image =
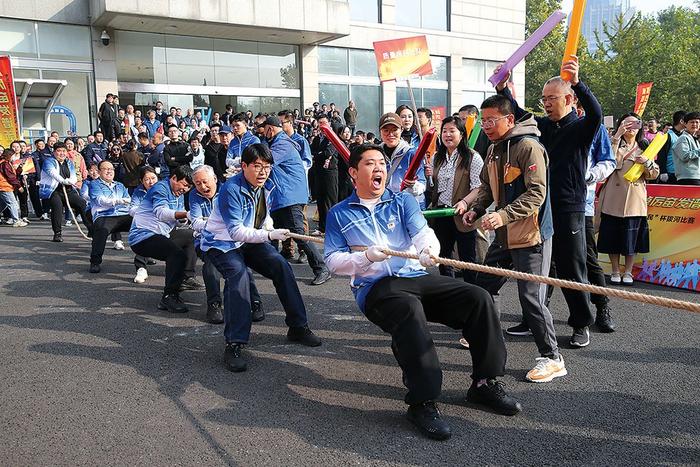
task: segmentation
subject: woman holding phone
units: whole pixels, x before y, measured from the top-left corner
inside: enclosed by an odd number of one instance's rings
[[[629,113],[620,118],[612,138],[613,152],[616,157],[616,168],[607,180],[599,194],[600,226],[597,245],[599,252],[608,254],[612,265],[611,282],[615,284],[633,285],[632,269],[636,253],[649,253],[649,231],[647,221],[647,197],[646,180],[653,180],[659,176],[659,167],[654,161],[646,158],[642,154],[648,143],[643,137],[641,117],[634,113]],[[632,182],[626,179],[625,174],[636,164],[642,164],[645,170],[640,178]],[[624,256],[624,275],[620,275],[620,256]]]

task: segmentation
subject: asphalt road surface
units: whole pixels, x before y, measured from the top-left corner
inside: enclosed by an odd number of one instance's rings
[[[445,374],[440,409],[455,433],[450,441],[438,442],[422,438],[405,418],[404,388],[386,336],[357,311],[346,278],[335,278],[320,287],[308,286],[313,274],[307,265],[293,265],[308,308],[310,325],[325,341],[320,348],[306,348],[286,342],[283,312],[269,280],[257,278],[268,319],[253,326],[248,372],[235,374],[224,369],[222,326],[206,324],[204,292],[183,293],[191,311],[183,317],[156,310],[163,281],[163,263],[150,267],[150,277],[144,285],[133,284],[132,251],[107,250],[102,274],[88,274],[89,244],[72,228],[66,228],[64,244],[50,243],[50,225],[38,222],[20,230],[0,225],[0,369],[0,465],[400,465],[687,465],[700,463],[700,315],[618,300],[612,303],[619,331],[613,334],[593,333],[590,347],[578,350],[568,349],[567,311],[560,293],[556,292],[551,306],[569,376],[539,386],[523,380],[537,355],[532,339],[506,337],[509,355],[504,382],[525,408],[517,417],[502,417],[465,402],[471,368],[470,353],[457,345],[458,333],[438,325],[431,327]],[[514,282],[505,286],[501,303],[504,329],[520,318]],[[700,299],[699,294],[641,285],[634,290],[691,301]]]

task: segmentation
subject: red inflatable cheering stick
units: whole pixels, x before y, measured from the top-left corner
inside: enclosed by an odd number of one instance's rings
[[[418,169],[433,141],[436,137],[436,129],[433,127],[428,130],[424,135],[412,160],[401,184],[401,190],[403,190],[407,187],[406,182],[415,179]]]
[[[344,144],[331,128],[330,126],[326,125],[320,125],[320,129],[326,137],[331,143],[341,156],[348,165],[350,157],[350,152],[346,145]]]

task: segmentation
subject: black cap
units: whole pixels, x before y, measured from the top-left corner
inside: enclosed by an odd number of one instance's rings
[[[282,125],[278,117],[274,115],[269,115],[264,122],[264,125],[269,125],[282,128]]]

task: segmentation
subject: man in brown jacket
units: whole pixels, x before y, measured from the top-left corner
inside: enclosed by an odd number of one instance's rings
[[[552,218],[547,191],[548,184],[547,153],[538,140],[540,133],[533,117],[529,114],[516,123],[510,99],[496,94],[482,102],[482,128],[492,143],[489,147],[481,175],[481,184],[476,200],[462,218],[468,226],[483,215],[482,226],[485,230],[496,230],[496,238],[489,248],[485,260],[485,265],[511,269],[522,272],[548,276],[551,259]],[[564,361],[559,352],[551,314],[546,305],[546,285],[534,282],[518,280],[519,297],[525,321],[531,330],[541,356],[537,360],[536,366],[525,376],[529,381],[542,383],[567,374]],[[507,279],[503,277],[480,273],[476,276],[476,284],[496,295]],[[495,202],[496,212],[486,213],[486,209]]]

